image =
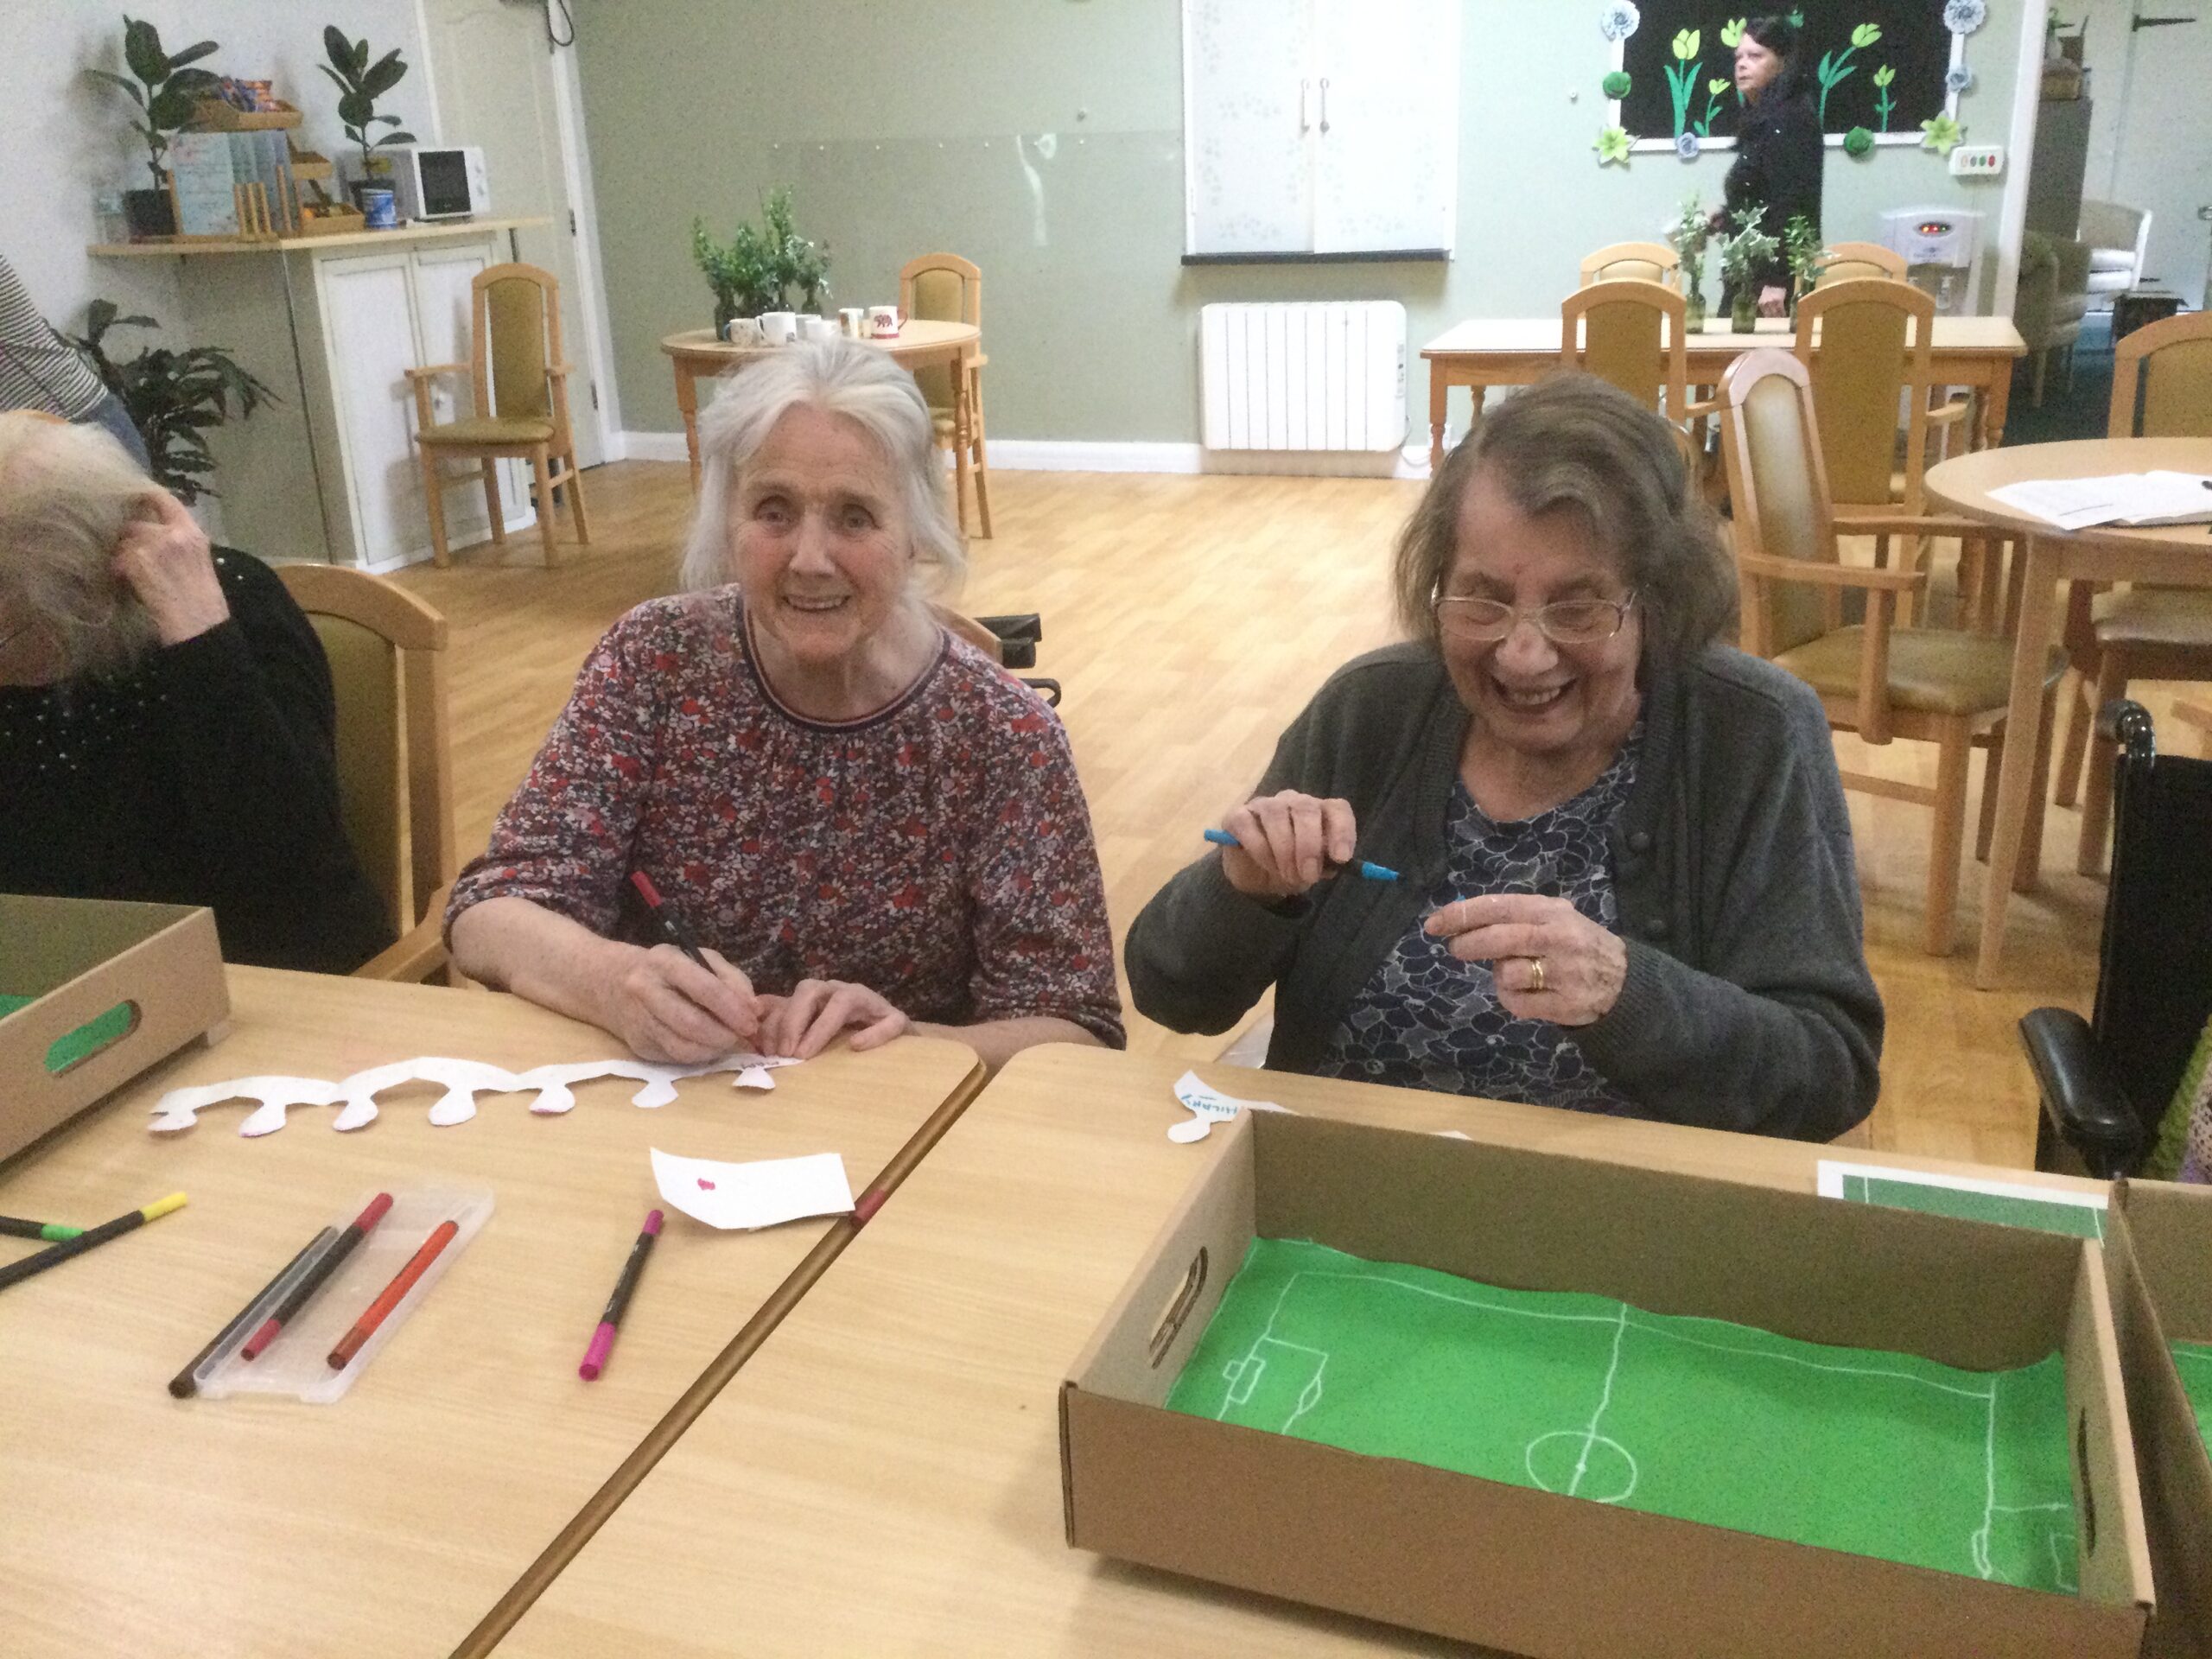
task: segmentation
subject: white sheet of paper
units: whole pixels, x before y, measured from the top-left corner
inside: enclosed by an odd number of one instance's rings
[[[1177,1099],[1194,1115],[1190,1120],[1171,1126],[1167,1137],[1179,1143],[1191,1143],[1205,1138],[1214,1122],[1230,1122],[1243,1109],[1281,1112],[1287,1109],[1273,1102],[1230,1096],[1205,1084],[1192,1071],[1186,1071],[1173,1085]]]
[[[849,1213],[855,1204],[842,1156],[836,1153],[741,1163],[681,1157],[653,1148],[651,1159],[658,1192],[673,1208],[715,1229],[757,1229],[805,1217]]]
[[[2212,488],[2202,476],[2169,470],[2079,479],[2028,480],[1990,490],[1991,498],[2069,531],[2107,523],[2133,524],[2199,522],[2212,518]]]

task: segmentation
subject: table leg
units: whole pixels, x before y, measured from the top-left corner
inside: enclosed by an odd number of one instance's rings
[[[697,404],[696,388],[696,372],[690,364],[678,358],[675,362],[676,394],[686,435],[691,486],[696,496],[702,479],[697,433]]]
[[[1974,982],[1983,989],[1993,986],[2002,947],[2006,906],[2027,823],[2044,710],[2043,673],[2056,611],[2056,557],[2044,537],[2028,537],[2021,554],[2024,572],[2015,640],[2007,717],[1997,786],[1997,816],[1985,881],[1983,912]]]
[[[1432,361],[1430,367],[1430,422],[1431,427],[1430,471],[1432,479],[1440,471],[1445,454],[1445,438],[1451,377],[1444,364]]]
[[[2001,446],[2007,418],[2013,359],[2006,355],[1998,354],[1988,359],[1983,390],[1981,418],[1981,448],[1993,448]]]
[[[968,502],[971,487],[971,459],[969,443],[965,353],[956,355],[946,364],[953,402],[953,440],[956,480],[956,518],[961,535],[966,537]]]

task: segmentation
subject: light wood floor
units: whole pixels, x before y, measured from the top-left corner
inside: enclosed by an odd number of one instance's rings
[[[1389,480],[1001,474],[993,475],[995,540],[976,543],[961,607],[973,613],[1040,611],[1046,627],[1038,669],[1065,683],[1065,715],[1095,822],[1116,938],[1160,883],[1198,852],[1199,830],[1249,791],[1279,732],[1332,668],[1391,636],[1384,587],[1390,541],[1421,486]],[[2023,1011],[2046,1002],[2088,1007],[2104,886],[2073,873],[2077,813],[2049,812],[2042,888],[2012,903],[2005,988],[1975,991],[1967,946],[1979,925],[1980,866],[1965,871],[1957,953],[1938,961],[1918,949],[1929,827],[1923,808],[1853,795],[1871,958],[1889,1011],[1884,1093],[1872,1128],[1878,1147],[2023,1166],[2031,1160],[2036,1097],[2013,1026]],[[540,566],[534,532],[512,539],[503,558],[488,547],[462,551],[448,571],[418,566],[398,578],[453,623],[453,723],[462,855],[483,846],[493,817],[524,772],[591,645],[630,605],[670,590],[690,499],[683,466],[625,461],[586,474],[595,543],[550,573]],[[1905,742],[1872,751],[1848,736],[1837,740],[1845,766],[1933,781],[1933,747]],[[1183,1038],[1131,1014],[1131,1047],[1207,1058],[1226,1039]],[[2138,690],[2163,717],[2166,687]]]

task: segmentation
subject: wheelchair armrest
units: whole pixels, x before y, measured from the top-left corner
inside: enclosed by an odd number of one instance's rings
[[[2088,1022],[2069,1008],[2035,1008],[2022,1017],[2018,1027],[2054,1133],[2079,1153],[2094,1176],[2106,1179],[2133,1170],[2147,1149],[2145,1129],[2095,1043]]]

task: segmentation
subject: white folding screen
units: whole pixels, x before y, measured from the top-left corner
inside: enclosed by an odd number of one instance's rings
[[[1187,251],[1194,255],[1338,253],[1452,249],[1455,220],[1460,0],[1184,0]]]

